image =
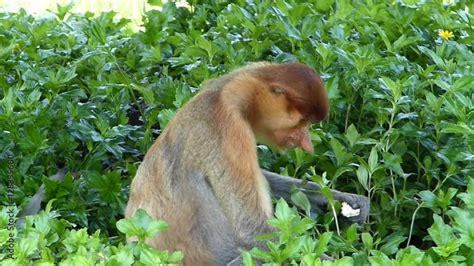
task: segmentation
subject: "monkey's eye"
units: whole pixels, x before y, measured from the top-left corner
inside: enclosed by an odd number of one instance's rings
[[[276,86],[272,86],[274,87],[271,87],[271,92],[274,94],[278,95],[282,95],[286,93],[286,90],[284,88]]]

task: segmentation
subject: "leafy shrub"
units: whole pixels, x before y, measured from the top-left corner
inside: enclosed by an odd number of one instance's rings
[[[46,210],[34,216],[27,216],[23,229],[14,232],[18,241],[15,245],[13,259],[7,257],[5,252],[1,255],[2,265],[28,265],[32,261],[41,265],[53,265],[60,259],[62,265],[133,265],[146,265],[177,264],[182,258],[182,252],[175,252],[170,255],[167,251],[161,252],[157,251],[145,243],[145,238],[151,238],[157,233],[166,229],[168,225],[162,221],[154,221],[142,210],[137,211],[135,215],[129,218],[120,220],[117,224],[117,228],[123,233],[131,237],[136,237],[138,241],[125,244],[111,245],[105,239],[100,237],[100,230],[88,235],[87,228],[77,229],[69,229],[75,225],[63,219],[58,219],[59,215],[55,211],[51,211],[51,204],[47,205]],[[7,242],[9,229],[0,229],[0,244]],[[4,208],[0,214],[0,223],[3,225],[7,224],[8,216]]]
[[[131,248],[117,228],[117,221],[122,218],[130,182],[143,155],[173,115],[198,89],[201,83],[251,61],[289,62],[297,60],[318,69],[323,77],[331,100],[331,112],[329,118],[312,129],[316,153],[310,156],[298,150],[276,155],[260,145],[261,165],[276,172],[316,181],[326,187],[367,195],[371,200],[371,217],[366,225],[337,228],[332,214],[299,213],[279,201],[275,219],[270,222],[280,230],[267,251],[254,250],[244,255],[247,264],[251,264],[252,256],[276,263],[311,264],[323,251],[336,257],[335,264],[405,265],[410,264],[474,264],[473,214],[474,174],[474,33],[471,1],[456,1],[447,5],[440,1],[369,1],[349,0],[305,2],[297,0],[238,1],[189,1],[189,8],[177,7],[172,3],[165,4],[161,11],[154,10],[144,13],[143,30],[134,33],[127,29],[127,20],[114,20],[114,13],[70,15],[67,8],[60,8],[55,17],[35,18],[23,12],[0,14],[0,148],[0,175],[3,181],[12,172],[14,203],[21,209],[44,181],[49,205],[47,211],[26,220],[24,229],[16,230],[15,250],[22,253],[17,258],[39,262],[70,261],[80,256],[89,262],[104,262],[123,256],[130,258]],[[71,170],[63,182],[47,180],[63,164]],[[3,230],[0,236],[2,251],[7,249],[8,232]],[[8,181],[0,182],[0,190],[7,191]],[[8,164],[8,156],[13,156],[12,168]],[[9,204],[7,197],[2,199],[2,204]],[[133,263],[125,258],[119,263]],[[82,229],[70,229],[73,224]]]

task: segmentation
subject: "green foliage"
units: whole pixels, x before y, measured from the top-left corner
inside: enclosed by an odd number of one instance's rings
[[[33,261],[39,265],[56,265],[59,259],[62,265],[155,265],[163,264],[177,265],[183,257],[182,252],[175,252],[170,255],[168,251],[161,252],[154,249],[145,243],[145,239],[153,237],[168,226],[164,221],[155,221],[144,211],[140,209],[131,217],[117,222],[117,228],[128,236],[138,237],[138,241],[124,244],[113,245],[106,239],[100,236],[100,229],[91,234],[87,233],[87,228],[71,229],[77,226],[59,217],[57,211],[51,211],[51,201],[45,210],[34,216],[27,217],[23,228],[14,230],[16,237],[14,251],[14,259],[7,258],[5,252],[1,254],[2,265],[29,265]],[[1,228],[0,233],[0,245],[5,246],[9,238],[3,236],[9,233],[8,229]],[[2,208],[0,214],[0,225],[8,222],[7,208]]]
[[[141,209],[139,209],[134,216],[128,219],[123,219],[117,222],[117,228],[128,237],[136,236],[142,243],[146,238],[151,238],[159,232],[165,230],[169,227],[165,222],[161,221],[152,221],[151,217],[147,215],[145,211]]]
[[[282,199],[277,202],[275,213],[275,218],[269,220],[269,224],[276,228],[277,232],[271,235],[263,236],[258,237],[261,239],[279,239],[273,242],[268,242],[268,252],[255,248],[249,252],[256,258],[267,261],[271,261],[278,264],[282,264],[286,262],[307,264],[311,265],[316,261],[320,261],[320,257],[327,251],[327,247],[333,232],[326,232],[315,238],[311,232],[315,225],[315,221],[309,218],[301,218],[295,208],[290,208],[286,202]],[[345,258],[340,261],[349,262],[353,261],[349,258]],[[247,265],[252,264],[248,261]]]
[[[139,243],[165,228],[164,223],[151,221],[144,213],[117,223],[122,218],[130,182],[143,155],[178,109],[196,92],[204,80],[215,77],[253,61],[289,62],[297,60],[318,69],[324,79],[331,102],[331,111],[328,119],[313,127],[311,137],[315,145],[315,155],[310,155],[298,150],[276,155],[265,147],[259,146],[261,165],[274,171],[319,182],[325,194],[330,194],[330,188],[367,195],[371,201],[371,214],[369,222],[362,227],[342,225],[331,214],[340,210],[340,204],[330,199],[331,212],[321,215],[310,212],[307,199],[296,193],[291,200],[305,212],[303,216],[282,202],[278,202],[276,217],[270,222],[279,229],[268,244],[268,251],[253,250],[243,256],[248,266],[257,257],[271,263],[313,264],[323,252],[335,257],[335,264],[350,265],[474,264],[473,212],[474,208],[474,53],[473,4],[467,0],[444,5],[442,1],[370,1],[346,0],[309,2],[296,0],[258,1],[192,1],[187,8],[166,2],[160,11],[150,10],[144,14],[142,31],[129,32],[126,19],[114,20],[114,12],[99,14],[70,14],[70,6],[59,7],[54,17],[36,18],[24,13],[0,13],[0,158],[0,191],[7,191],[9,171],[7,156],[13,155],[14,203],[21,209],[44,181],[51,210],[26,219],[24,229],[16,229],[15,250],[19,265],[32,261],[47,264],[62,261],[67,265],[75,261],[87,264],[109,261],[111,265],[133,263],[132,259],[144,264],[156,264],[160,261],[177,262],[181,255],[161,253],[138,243],[141,254],[124,241],[124,234],[138,237]],[[46,179],[64,163],[73,175],[67,174],[63,183]],[[8,231],[0,231],[1,254],[5,254]],[[441,38],[441,30],[453,32],[454,38]],[[2,204],[7,205],[8,198],[1,197]],[[161,1],[148,1],[152,4],[162,5]]]

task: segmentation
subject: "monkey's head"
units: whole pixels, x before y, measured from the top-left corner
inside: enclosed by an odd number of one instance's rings
[[[259,87],[256,91],[250,114],[251,125],[258,140],[266,144],[282,149],[301,147],[306,151],[312,153],[313,147],[310,138],[309,127],[311,123],[318,122],[325,118],[329,110],[329,104],[326,92],[322,81],[319,75],[312,69],[304,64],[294,63],[284,64],[266,65],[258,66],[249,70],[250,74],[258,80]]]

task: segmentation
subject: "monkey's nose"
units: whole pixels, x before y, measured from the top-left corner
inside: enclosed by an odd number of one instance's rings
[[[311,141],[310,136],[309,128],[304,128],[306,129],[302,129],[302,135],[299,142],[299,145],[302,149],[311,154],[314,153],[314,148]]]

